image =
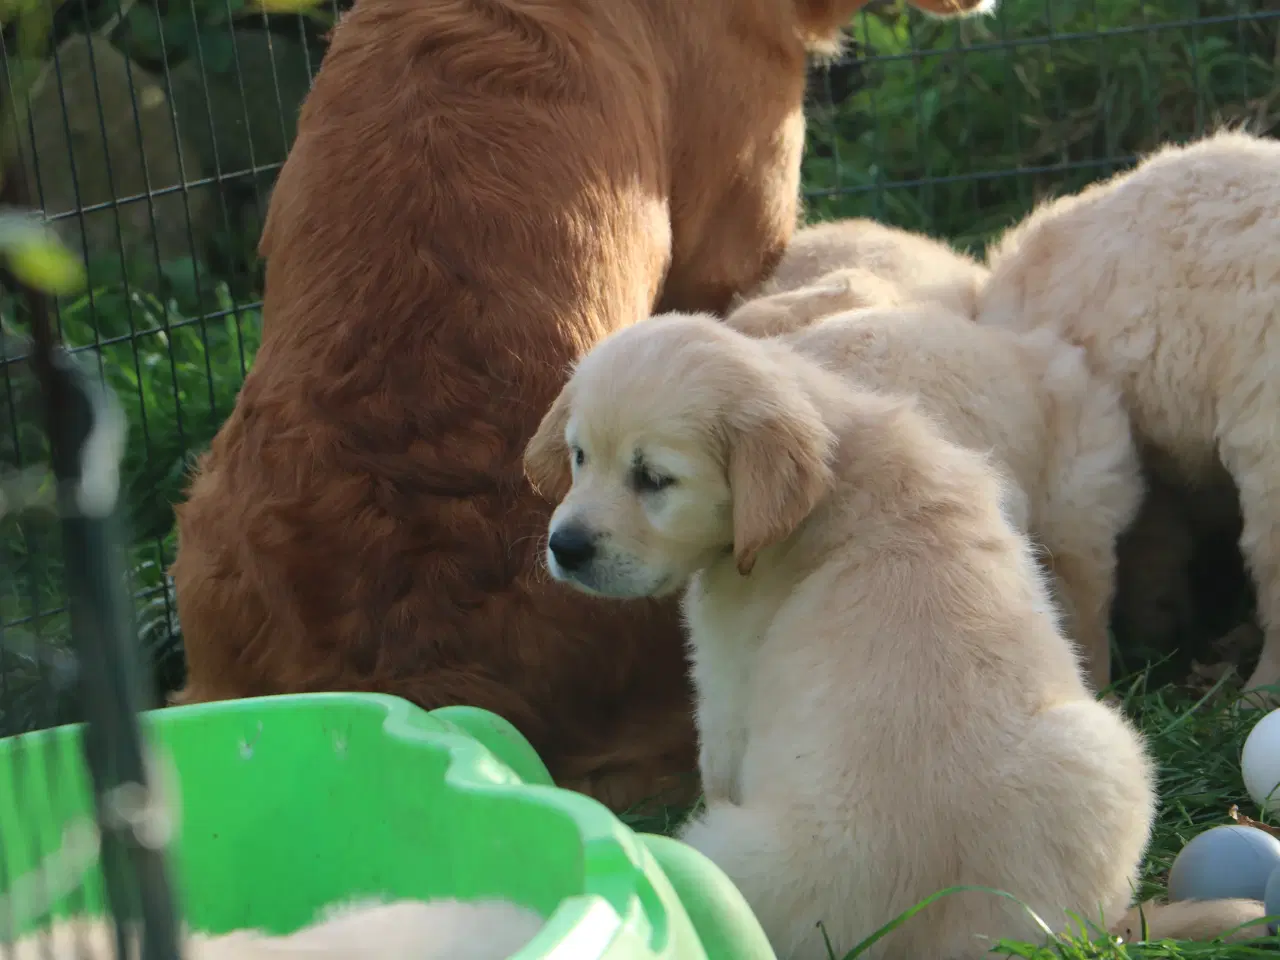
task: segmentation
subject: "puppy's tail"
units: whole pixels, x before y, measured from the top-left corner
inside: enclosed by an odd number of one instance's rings
[[[1256,922],[1266,915],[1264,905],[1260,901],[1241,899],[1224,899],[1207,901],[1181,901],[1170,903],[1151,901],[1132,907],[1112,926],[1110,932],[1128,942],[1157,941],[1167,939],[1205,941],[1221,938],[1233,942],[1259,938],[1268,935],[1267,924]]]

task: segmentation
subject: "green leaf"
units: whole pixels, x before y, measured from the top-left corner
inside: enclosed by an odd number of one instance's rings
[[[256,0],[256,2],[245,4],[248,9],[278,14],[293,13],[304,13],[318,6],[318,0]]]
[[[79,259],[73,255],[57,240],[45,243],[35,243],[12,250],[9,254],[10,268],[17,278],[28,285],[55,295],[73,294],[83,288],[85,281],[84,269]]]
[[[236,66],[234,37],[230,28],[224,28],[215,32],[207,30],[201,32],[199,50],[206,79],[221,74],[232,74]],[[203,101],[199,109],[204,110]],[[210,96],[215,96],[211,91]]]
[[[86,281],[85,269],[81,260],[70,252],[51,229],[27,215],[19,213],[0,214],[0,248],[12,273],[21,282],[44,292],[56,295],[72,294],[82,289]]]

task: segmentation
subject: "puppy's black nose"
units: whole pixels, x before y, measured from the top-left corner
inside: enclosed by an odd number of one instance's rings
[[[569,571],[577,570],[589,563],[596,553],[595,538],[585,528],[574,525],[568,525],[558,529],[550,535],[548,546],[559,567]]]

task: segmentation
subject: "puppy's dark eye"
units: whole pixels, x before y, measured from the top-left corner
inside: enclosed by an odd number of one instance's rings
[[[581,467],[585,462],[585,452],[579,447],[572,447],[572,455],[574,464]]]
[[[633,473],[633,485],[638,492],[645,493],[655,493],[666,489],[675,484],[675,478],[658,474],[647,468],[636,468]]]

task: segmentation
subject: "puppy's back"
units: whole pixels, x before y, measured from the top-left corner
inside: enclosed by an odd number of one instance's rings
[[[1040,207],[993,246],[989,259],[993,272],[980,297],[979,322],[1021,329],[1047,326],[1088,350],[1090,364],[1124,389],[1137,429],[1158,445],[1179,450],[1187,460],[1211,458],[1218,417],[1246,416],[1251,411],[1215,409],[1237,393],[1250,394],[1240,383],[1268,380],[1258,366],[1272,363],[1276,290],[1280,288],[1280,142],[1233,132],[1217,134],[1186,146],[1168,146],[1144,160],[1136,169]]]
[[[787,292],[815,283],[835,270],[856,269],[896,289],[899,303],[940,298],[965,315],[971,315],[979,289],[988,271],[972,257],[926,235],[894,228],[863,217],[811,225],[796,232],[775,272],[758,290],[756,296]]]
[[[1030,356],[1009,332],[979,327],[966,318],[939,305],[923,304],[911,307],[855,311],[834,317],[784,338],[796,350],[870,390],[916,398],[922,410],[939,423],[949,438],[971,449],[993,453],[1028,495],[1035,495],[1044,458],[1046,409],[1040,385],[1041,358]]]
[[[757,818],[764,839],[742,839],[746,846],[764,846],[786,878],[747,877],[776,898],[762,909],[781,941],[805,942],[820,918],[840,951],[942,887],[960,883],[1009,890],[1060,929],[1069,910],[1123,909],[1146,841],[1154,794],[1141,741],[1120,715],[1088,694],[1074,649],[1057,625],[1048,591],[1026,541],[1003,516],[999,482],[981,454],[947,439],[934,421],[906,406],[876,428],[841,432],[837,490],[808,535],[829,546],[825,563],[806,575],[769,625],[754,671],[763,679],[751,704],[740,809]],[[978,935],[1034,938],[1038,932],[1021,907],[988,893],[967,893],[945,899],[867,956],[978,958],[991,946]],[[719,834],[733,823],[714,808],[690,836],[706,848],[737,847]],[[809,556],[802,544],[788,546],[784,558]],[[793,863],[808,863],[808,874],[796,874]],[[819,943],[803,956],[825,956]],[[884,814],[905,802],[902,816]]]

